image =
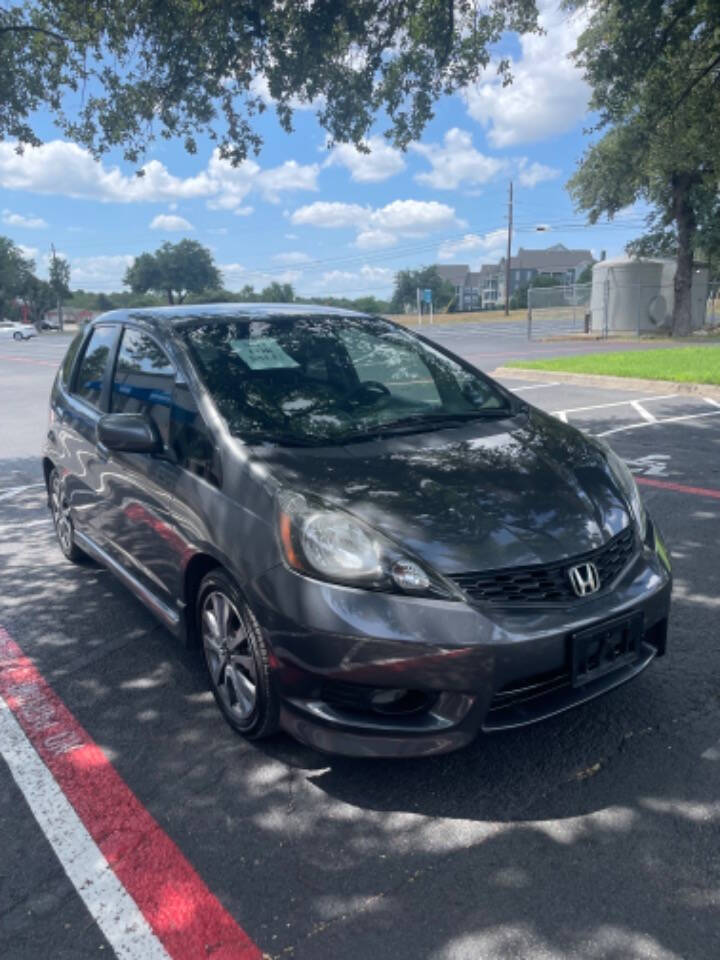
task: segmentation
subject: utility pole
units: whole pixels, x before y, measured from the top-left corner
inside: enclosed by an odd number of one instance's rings
[[[62,297],[62,293],[58,285],[56,290],[59,332],[63,332],[64,328],[63,318]],[[57,277],[56,270],[56,250],[53,242],[51,244],[52,260],[51,277]]]
[[[510,278],[511,274],[510,269],[512,236],[513,216],[513,182],[510,180],[509,187],[508,223],[507,244],[507,250],[505,268],[505,316],[509,316],[510,290]]]

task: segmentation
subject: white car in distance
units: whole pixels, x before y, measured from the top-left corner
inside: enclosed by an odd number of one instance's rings
[[[38,335],[34,326],[14,321],[2,320],[0,323],[0,340],[7,340],[11,339],[17,341],[27,340]]]

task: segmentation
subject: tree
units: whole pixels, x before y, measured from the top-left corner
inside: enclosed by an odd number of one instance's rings
[[[720,35],[716,0],[673,0],[663,3],[652,0],[606,0],[589,4],[591,16],[574,54],[593,90],[590,106],[599,113],[598,129],[607,131],[585,154],[579,168],[568,185],[578,208],[587,212],[592,223],[603,215],[611,216],[641,198],[654,208],[649,220],[650,234],[630,248],[637,253],[656,248],[675,252],[677,262],[672,332],[682,336],[691,330],[691,287],[695,252],[714,243],[714,219],[717,215],[720,166]],[[565,5],[580,6],[576,1]]]
[[[34,262],[30,259],[25,257],[13,241],[6,237],[0,236],[0,319],[7,314],[10,305],[15,298],[21,295],[34,269]]]
[[[70,266],[66,259],[57,256],[53,244],[49,273],[49,285],[55,297],[57,306],[59,330],[64,330],[63,315],[63,300],[70,295],[69,283],[70,281]]]
[[[281,284],[277,282],[272,282],[269,286],[265,287],[262,291],[259,298],[261,302],[293,303],[295,297],[293,287],[290,283]]]
[[[49,283],[39,279],[33,275],[29,275],[26,280],[21,293],[21,297],[27,307],[31,321],[38,327],[44,314],[57,303],[57,295]]]
[[[512,295],[510,302],[511,309],[526,309],[528,306],[528,291],[532,288],[548,288],[562,286],[562,281],[555,277],[545,274],[538,274],[529,281],[529,283],[516,289]]]
[[[142,253],[125,272],[123,283],[131,288],[132,292],[142,294],[152,291],[166,294],[168,304],[183,303],[188,294],[214,290],[221,286],[221,275],[216,266],[209,250],[196,241],[185,239],[176,244],[164,243],[154,254]]]
[[[431,289],[434,308],[438,310],[450,309],[455,298],[455,290],[451,283],[441,277],[435,265],[431,265],[415,270],[403,270],[398,272],[395,277],[395,284],[390,306],[395,313],[405,312],[408,308],[412,309],[416,308],[417,300],[417,290]]]
[[[181,138],[188,152],[196,152],[198,135],[218,141],[221,155],[236,165],[263,142],[253,123],[266,106],[263,84],[274,101],[281,125],[290,133],[295,102],[313,103],[331,141],[361,144],[377,115],[388,117],[387,133],[401,148],[420,136],[438,98],[473,83],[490,61],[489,47],[506,31],[537,31],[536,0],[501,0],[481,5],[472,0],[352,0],[316,3],[274,2],[233,3],[228,0],[176,0],[171,5],[134,0],[9,0],[0,10],[0,136],[38,145],[42,134],[36,118],[49,111],[67,137],[99,154],[120,146],[129,161],[136,162],[156,137]],[[506,81],[510,79],[510,63],[503,57],[497,69]]]

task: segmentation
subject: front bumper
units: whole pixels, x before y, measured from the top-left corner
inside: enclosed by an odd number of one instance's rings
[[[504,608],[385,594],[333,585],[305,578],[279,565],[254,582],[252,603],[273,650],[273,676],[283,700],[282,727],[301,741],[323,751],[358,756],[421,756],[450,751],[466,745],[481,732],[512,728],[542,720],[594,698],[633,678],[665,651],[672,577],[658,550],[643,547],[608,592],[563,606]],[[570,684],[570,636],[595,624],[636,613],[643,615],[642,640],[637,660],[580,687]],[[379,691],[406,690],[411,710],[392,712],[371,707],[371,697]]]

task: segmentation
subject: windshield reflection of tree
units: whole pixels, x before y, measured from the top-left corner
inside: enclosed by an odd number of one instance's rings
[[[499,406],[503,401],[483,380],[437,352],[426,349],[422,343],[381,321],[356,321],[345,318],[305,318],[286,323],[235,322],[206,325],[188,333],[204,379],[234,433],[242,436],[276,431],[315,441],[363,431],[413,414],[471,412],[485,406]],[[233,348],[233,341],[248,338],[270,336],[294,362],[292,366],[253,370]],[[360,394],[361,383],[380,383],[387,389]]]

